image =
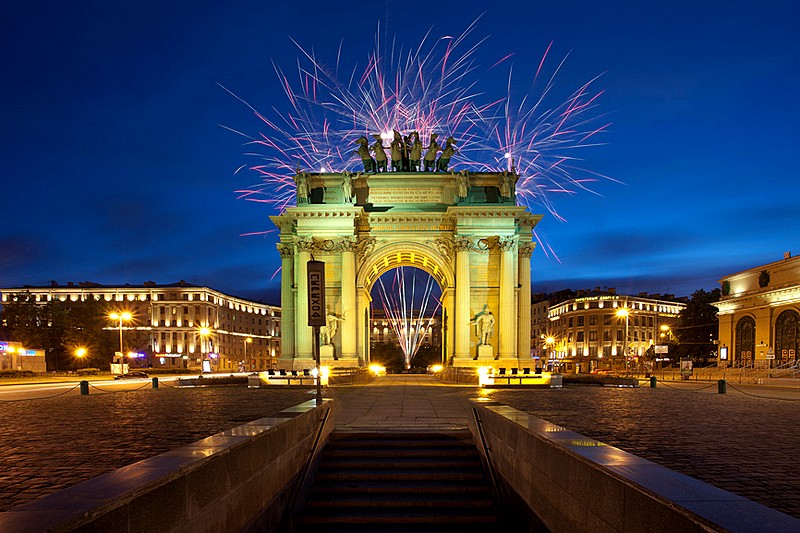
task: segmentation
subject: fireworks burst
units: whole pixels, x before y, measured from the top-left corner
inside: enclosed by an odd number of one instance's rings
[[[408,267],[411,272],[407,277],[405,267],[399,267],[378,278],[378,295],[382,305],[384,316],[388,319],[397,338],[404,355],[406,369],[410,368],[412,359],[416,354],[433,324],[434,317],[441,305],[441,301],[434,296],[435,305],[432,310],[428,308],[431,303],[433,290],[438,286],[430,275],[414,267]],[[418,290],[417,283],[418,279],[424,279],[424,287]],[[391,276],[389,290],[385,285],[384,278]]]
[[[454,170],[491,171],[515,169],[520,177],[516,187],[518,201],[529,207],[542,206],[560,220],[552,199],[559,195],[590,191],[590,183],[606,177],[583,168],[579,151],[597,145],[596,137],[608,127],[597,113],[597,98],[603,93],[594,89],[595,77],[554,106],[556,77],[566,57],[551,72],[545,69],[552,48],[548,46],[532,78],[531,91],[516,99],[515,80],[507,55],[487,69],[480,68],[476,55],[484,39],[474,39],[477,19],[459,36],[434,39],[429,31],[417,46],[407,50],[393,42],[387,51],[382,48],[380,30],[376,38],[376,46],[363,66],[347,70],[342,63],[344,53],[341,45],[331,66],[300,45],[297,72],[290,77],[278,64],[274,67],[288,104],[286,112],[262,113],[242,100],[262,123],[264,130],[254,137],[235,131],[247,138],[255,164],[242,166],[258,174],[260,182],[237,192],[244,199],[272,204],[279,212],[295,203],[293,176],[298,168],[314,172],[337,172],[361,168],[361,159],[354,155],[356,138],[377,133],[391,139],[393,129],[406,135],[416,130],[424,141],[436,132],[443,139],[451,135],[458,140],[460,158],[452,160]],[[504,86],[505,93],[496,97],[479,90],[479,86]],[[501,82],[492,83],[499,73]]]

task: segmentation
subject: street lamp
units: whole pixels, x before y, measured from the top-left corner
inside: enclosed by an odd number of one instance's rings
[[[81,362],[81,367],[83,367],[84,358],[87,354],[87,349],[83,347],[76,348],[75,355]]]
[[[253,338],[248,337],[243,340],[244,348],[244,355],[245,365],[247,366],[248,370],[252,370],[252,368],[248,360],[247,355],[247,345],[253,342]]]
[[[628,308],[624,307],[617,310],[616,315],[618,317],[625,317],[624,343],[623,352],[626,369],[627,372],[628,362],[628,341],[629,319],[629,312]]]
[[[132,318],[132,314],[127,311],[122,312],[113,312],[109,314],[109,318],[118,322],[119,336],[119,352],[120,374],[124,374],[123,336],[122,330],[123,328],[123,321],[129,322]]]

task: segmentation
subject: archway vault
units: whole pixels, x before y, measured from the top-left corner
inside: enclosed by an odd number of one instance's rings
[[[411,242],[391,244],[374,251],[359,271],[357,279],[357,285],[369,291],[377,279],[385,273],[396,268],[406,266],[419,268],[433,277],[438,283],[443,293],[453,285],[454,274],[452,269],[439,254],[423,244]]]

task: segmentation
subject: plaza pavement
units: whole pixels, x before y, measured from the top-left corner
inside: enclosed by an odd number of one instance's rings
[[[562,389],[484,390],[473,387],[442,385],[432,377],[403,375],[383,377],[366,386],[329,387],[324,394],[339,401],[336,429],[349,431],[372,430],[411,431],[466,428],[470,397],[487,397],[625,450],[800,518],[800,468],[795,458],[800,421],[800,390],[729,387],[727,395],[716,394],[716,384],[663,384],[656,388],[632,388],[566,387]],[[0,428],[0,511],[113,469],[168,450],[253,419],[269,415],[312,398],[313,391],[290,389],[247,389],[243,387],[144,390],[6,403]]]

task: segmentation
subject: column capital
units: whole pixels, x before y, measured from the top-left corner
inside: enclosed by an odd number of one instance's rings
[[[520,257],[530,258],[536,246],[536,242],[528,242],[526,243],[520,243],[518,249]]]
[[[295,252],[294,245],[287,243],[277,243],[276,246],[282,259],[292,258]]]

